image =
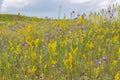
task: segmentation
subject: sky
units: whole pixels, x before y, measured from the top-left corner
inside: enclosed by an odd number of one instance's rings
[[[85,13],[89,13],[91,11],[99,11],[99,10],[104,8],[104,9],[116,2],[120,3],[120,0],[0,0],[0,13],[5,14],[17,14],[18,12],[23,15],[30,16],[41,17],[45,17],[45,16],[57,18],[59,15],[59,13],[62,18],[65,13],[68,16],[70,16],[70,13],[73,11],[75,11],[76,15],[78,13],[80,14]]]

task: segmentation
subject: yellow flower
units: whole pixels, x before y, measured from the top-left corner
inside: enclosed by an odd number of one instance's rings
[[[32,59],[35,59],[37,56],[38,55],[34,52],[32,52],[31,55]]]
[[[117,54],[118,54],[118,58],[120,58],[120,49],[119,47]]]
[[[38,69],[34,66],[33,66],[31,71],[34,72]]]
[[[115,80],[120,80],[120,72],[117,72],[115,76]]]
[[[119,47],[118,53],[120,53],[120,49]]]
[[[58,64],[57,63],[57,61],[56,60],[52,60],[52,65]]]
[[[34,42],[35,46],[38,47],[39,39],[38,37]]]
[[[69,62],[72,63],[73,59],[72,55],[73,54],[69,53]]]
[[[26,72],[25,71],[24,67],[21,68],[22,72]]]
[[[5,80],[5,78],[6,77],[2,76],[2,80]]]
[[[84,25],[84,16],[82,16],[78,18],[78,22],[76,23],[81,23],[79,24]]]
[[[47,64],[44,65],[44,69],[46,72],[47,66]]]
[[[10,41],[8,41],[9,45],[11,52],[14,48],[12,41],[8,40]]]
[[[76,55],[78,50],[78,47],[77,47],[73,50],[73,54]]]
[[[16,74],[16,78],[19,78],[20,76],[20,74]]]
[[[53,52],[57,51],[56,50],[56,46],[57,46],[56,42],[52,42],[54,43],[49,43],[48,47],[50,51],[51,50]]]
[[[8,68],[10,68],[10,63],[7,64]]]
[[[67,45],[67,44],[66,40],[62,41],[61,40],[60,45],[63,47]]]
[[[69,55],[68,59],[64,60],[64,62],[63,62],[66,67],[72,69],[73,59],[73,57],[71,53],[69,53]]]
[[[42,55],[39,56],[40,61],[40,65],[42,63],[42,59],[43,59]]]
[[[118,43],[119,41],[119,35],[117,35],[113,37],[113,39],[114,43]]]
[[[26,67],[28,68],[28,74],[32,73],[31,72],[30,66]]]
[[[14,51],[17,56],[20,52],[20,45],[17,45],[16,50]]]
[[[84,60],[86,61],[86,59],[87,59],[85,54],[82,55]]]
[[[98,74],[100,72],[100,68],[98,67],[94,69],[95,73]]]
[[[94,46],[92,42],[91,41],[87,41],[89,42],[85,45],[90,49],[94,48]]]
[[[27,28],[27,30],[29,33],[32,29],[32,25],[30,23]]]
[[[112,64],[115,65],[116,65],[118,61],[117,60],[113,60]]]
[[[102,52],[100,51],[102,50],[100,46],[98,49],[98,52]]]
[[[118,54],[120,54],[120,47],[118,50]]]
[[[35,79],[38,79],[38,76],[35,76]]]
[[[93,65],[93,61],[89,61],[88,64],[92,66]]]

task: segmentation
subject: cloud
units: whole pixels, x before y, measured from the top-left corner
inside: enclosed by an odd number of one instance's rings
[[[84,3],[91,1],[92,0],[70,0],[70,2],[75,4]]]
[[[67,14],[71,12],[73,10],[81,14],[85,12],[88,13],[91,11],[98,11],[103,8],[107,8],[107,7],[115,2],[115,1],[120,2],[120,0],[2,0],[1,9],[0,11],[3,13],[17,13],[19,12],[23,14],[29,15],[44,16],[58,16],[60,8],[60,4],[62,6],[61,13],[62,14],[67,13]]]
[[[102,9],[107,9],[111,3],[107,0],[105,0],[99,4],[99,8]]]
[[[4,12],[8,11],[12,9],[16,9],[23,8],[26,6],[27,6],[33,2],[33,0],[3,0],[3,2],[1,6],[1,11]]]

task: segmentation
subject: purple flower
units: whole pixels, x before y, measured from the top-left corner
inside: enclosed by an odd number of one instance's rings
[[[79,15],[81,14],[77,14],[77,17],[81,16]]]
[[[78,26],[80,26],[79,22],[77,25]]]
[[[43,76],[41,75],[39,75],[39,80],[43,80]]]
[[[102,56],[102,60],[105,61],[108,59],[104,56],[103,58]]]
[[[84,30],[85,27],[83,26],[82,25],[81,30]]]
[[[103,62],[99,61],[98,64],[101,65],[102,63]]]
[[[57,66],[56,65],[52,65],[52,69],[56,69]]]
[[[95,58],[95,62],[98,62],[97,58],[96,60]]]
[[[74,18],[75,23],[76,22],[78,18]]]
[[[75,13],[75,11],[72,11],[72,13]]]
[[[112,16],[109,17],[112,18]]]
[[[112,11],[108,10],[109,13]]]
[[[25,42],[21,45],[26,46],[27,46],[27,43]]]

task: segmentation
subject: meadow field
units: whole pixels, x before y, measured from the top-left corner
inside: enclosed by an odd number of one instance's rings
[[[54,19],[46,18],[44,19],[32,18],[19,15],[12,15],[0,14],[0,80],[120,80],[120,7],[115,8],[114,6],[108,9],[104,10],[100,10],[102,11],[98,13],[91,12],[89,15],[82,14],[84,15],[77,15],[76,12],[74,11],[71,12],[71,19],[67,19],[65,15],[63,19]],[[75,17],[76,14],[77,16]]]

